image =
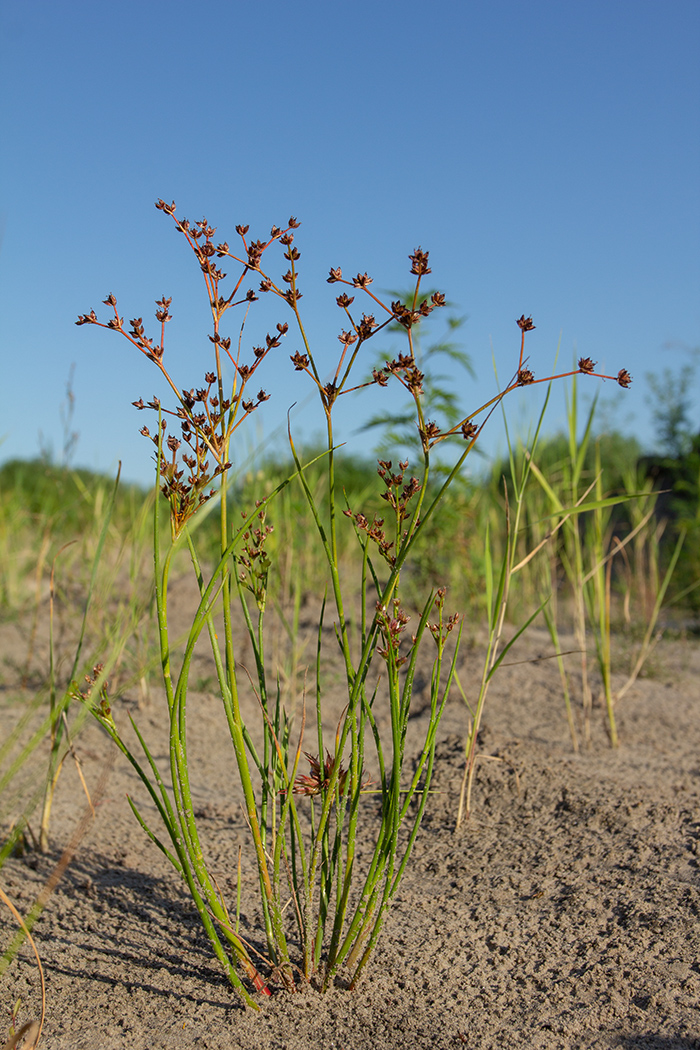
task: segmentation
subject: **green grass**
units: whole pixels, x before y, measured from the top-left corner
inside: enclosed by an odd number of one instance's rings
[[[38,461],[10,462],[0,469],[0,563],[2,570],[0,625],[3,660],[0,677],[6,708],[17,711],[14,727],[6,734],[0,747],[0,821],[14,830],[0,843],[0,863],[25,835],[33,834],[41,850],[48,850],[51,801],[64,762],[70,759],[86,714],[81,705],[71,704],[71,689],[101,663],[107,668],[118,695],[140,681],[158,661],[153,641],[144,642],[143,626],[152,603],[151,584],[143,585],[147,537],[145,530],[152,498],[133,486],[121,488],[111,479],[83,471],[60,469]],[[50,740],[48,763],[41,774],[36,767],[45,739]],[[34,811],[43,796],[43,812],[31,833]]]

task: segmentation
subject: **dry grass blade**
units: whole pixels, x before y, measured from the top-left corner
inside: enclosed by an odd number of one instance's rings
[[[41,1030],[39,1022],[35,1021],[31,1021],[22,1026],[20,1030],[10,1037],[1,1050],[15,1050],[15,1048],[20,1048],[20,1050],[36,1050]]]
[[[12,913],[19,924],[30,943],[35,955],[40,976],[42,1000],[41,1017],[39,1022],[33,1021],[26,1024],[16,1033],[11,1035],[2,1050],[12,1050],[20,1045],[20,1040],[24,1040],[24,1050],[36,1050],[44,1023],[46,1002],[44,974],[37,948],[29,930],[23,919],[11,901],[0,886],[0,897]]]
[[[95,816],[93,802],[89,799],[89,804],[85,809],[82,817],[76,828],[70,841],[62,853],[54,868],[27,915],[27,922],[21,921],[21,930],[16,935],[5,952],[0,958],[0,978],[11,963],[24,940],[24,934],[29,935],[29,931],[42,913],[45,906],[72,859]],[[94,793],[95,805],[102,797],[114,763],[115,753],[111,751],[109,757],[101,775]]]

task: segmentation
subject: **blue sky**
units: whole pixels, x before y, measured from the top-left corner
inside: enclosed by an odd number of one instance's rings
[[[113,291],[125,316],[152,317],[156,297],[174,296],[166,353],[179,386],[200,385],[209,346],[201,274],[169,221],[152,206],[157,197],[175,200],[188,219],[206,218],[231,242],[236,223],[248,223],[256,237],[295,214],[305,318],[321,363],[333,364],[341,318],[326,278],[330,265],[372,274],[377,289],[406,288],[409,252],[418,245],[430,250],[433,282],[468,320],[460,332],[477,374],[475,382],[455,372],[452,381],[471,410],[494,390],[492,350],[503,379],[517,363],[519,315],[532,314],[537,329],[528,338],[530,365],[539,376],[548,373],[561,338],[561,361],[588,355],[611,373],[627,367],[636,379],[630,392],[604,384],[604,416],[654,447],[645,373],[687,364],[700,343],[700,65],[700,5],[694,0],[573,3],[505,0],[417,3],[221,2],[69,3],[25,0],[0,6],[3,162],[0,174],[0,337],[4,404],[0,458],[36,455],[42,445],[62,454],[60,407],[74,365],[76,464],[109,470],[122,458],[127,479],[150,479],[150,447],[138,433],[145,420],[129,403],[161,392],[154,367],[113,334],[73,323]],[[295,433],[311,441],[321,421],[287,359],[299,344],[291,334],[262,381],[272,396],[250,422],[248,448],[272,437],[293,400],[305,406],[294,417]],[[378,404],[348,399],[340,421],[344,435],[362,451],[373,443],[356,429]],[[514,428],[523,430],[539,409],[541,390],[520,391],[510,410]],[[253,346],[272,320],[264,314],[245,333]],[[496,420],[483,445],[492,452],[503,445]],[[549,430],[562,424],[562,400],[551,405]]]

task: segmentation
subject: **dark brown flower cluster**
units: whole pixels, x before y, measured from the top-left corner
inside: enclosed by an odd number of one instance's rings
[[[244,544],[242,551],[237,557],[237,561],[242,568],[239,577],[240,582],[252,593],[260,610],[264,609],[267,591],[268,576],[271,563],[265,547],[269,535],[273,532],[274,526],[266,523],[266,510],[259,499],[256,503],[256,508],[263,507],[256,516],[258,524],[249,528],[244,532],[242,537]],[[240,515],[245,518],[249,515],[243,510]]]
[[[521,342],[520,351],[515,383],[516,386],[528,385],[534,382],[534,373],[524,367],[524,354],[525,336],[527,332],[534,330],[535,327],[531,317],[526,317],[522,315],[516,322],[521,331]]]
[[[428,628],[438,645],[444,644],[450,634],[458,624],[460,614],[456,613],[444,620],[443,615],[444,604],[447,590],[443,587],[438,590],[435,599],[434,604],[439,614],[439,618],[437,622],[428,622]]]
[[[92,672],[84,674],[84,680],[87,685],[87,690],[79,694],[82,699],[89,699],[91,691],[104,669],[104,665],[102,663],[98,663],[93,666]]]
[[[215,371],[205,373],[203,387],[181,390],[178,395],[179,404],[175,412],[165,409],[158,398],[145,403],[142,398],[132,404],[140,411],[146,408],[180,419],[181,441],[173,436],[165,437],[166,421],[161,420],[161,433],[152,434],[145,425],[141,430],[142,435],[151,439],[156,446],[161,446],[160,472],[162,481],[161,490],[170,503],[175,536],[179,533],[186,522],[216,491],[207,487],[231,466],[226,457],[230,421],[238,414],[243,419],[270,397],[262,388],[251,399],[244,396],[246,385],[267,353],[280,345],[280,338],[287,330],[287,325],[278,325],[278,335],[266,337],[266,346],[254,348],[254,361],[251,366],[235,365],[241,382],[234,400],[217,396],[221,386]],[[215,333],[211,341],[228,352],[231,342]],[[132,321],[131,341],[143,341],[142,330]],[[178,452],[184,443],[189,451]],[[170,451],[170,458],[165,455],[164,446]],[[210,466],[209,455],[214,459],[214,467]],[[151,360],[157,359],[149,353]]]
[[[342,283],[352,288],[365,291],[386,314],[385,320],[380,324],[373,313],[363,313],[359,321],[354,319],[349,310],[355,300],[355,296],[344,292],[336,297],[337,306],[344,310],[350,322],[351,328],[342,330],[338,336],[343,349],[333,380],[325,384],[321,383],[309,354],[298,351],[290,357],[296,371],[306,371],[318,385],[324,407],[328,413],[338,396],[359,389],[356,385],[347,389],[345,384],[352,365],[362,344],[394,321],[409,329],[420,319],[429,315],[433,309],[446,305],[444,294],[436,292],[411,309],[399,300],[392,302],[389,308],[369,289],[373,279],[366,273],[359,273],[350,280],[343,279],[342,268],[330,268],[328,283]],[[391,374],[397,375],[414,397],[423,392],[423,375],[417,367],[412,352],[407,355],[401,355],[381,369],[373,368],[371,381],[360,386],[375,384],[385,387]],[[429,273],[428,254],[419,248],[410,256],[412,263],[412,273]],[[346,352],[353,347],[349,363],[345,362]]]
[[[91,673],[85,674],[84,678],[87,688],[83,691],[78,689],[77,683],[72,683],[71,690],[71,695],[78,699],[91,702],[94,706],[95,713],[109,723],[114,725],[110,703],[107,691],[107,685],[105,681],[100,690],[99,703],[95,702],[92,696],[93,688],[102,674],[105,666],[101,663],[97,663],[93,668]]]
[[[306,371],[309,367],[310,362],[308,355],[297,352],[289,357],[294,366],[295,370],[300,371]]]
[[[535,380],[534,374],[531,370],[522,368],[517,372],[517,385],[520,386],[528,385],[532,384]]]
[[[385,485],[385,491],[380,495],[392,508],[395,512],[397,527],[399,531],[410,512],[409,504],[422,487],[420,480],[414,476],[405,483],[405,472],[408,467],[408,460],[399,463],[399,473],[392,473],[392,461],[378,460],[378,473]],[[377,547],[380,553],[390,566],[394,566],[396,559],[393,553],[394,542],[389,540],[384,530],[384,519],[375,515],[371,521],[362,513],[354,513],[348,508],[343,514],[353,519],[356,527],[359,531],[364,532]]]
[[[299,775],[294,782],[293,793],[311,797],[315,797],[328,788],[335,769],[335,760],[327,750],[325,760],[322,767],[320,758],[307,752],[303,752],[310,765],[310,773],[306,775]],[[337,783],[340,797],[344,794],[348,771],[340,764]]]
[[[523,314],[516,322],[522,331],[525,332],[531,331],[535,329],[531,316],[526,318]]]
[[[590,357],[578,359],[578,371],[583,374],[596,375],[600,378],[605,379],[614,379],[622,388],[628,388],[632,382],[632,377],[626,369],[621,369],[616,376],[607,376],[601,375],[595,372],[596,365]]]
[[[160,326],[160,340],[148,337],[142,317],[133,318],[127,331],[118,311],[116,298],[110,294],[103,302],[113,310],[114,316],[105,323],[100,322],[94,310],[78,317],[77,325],[94,324],[120,333],[158,367],[179,402],[176,412],[163,408],[158,397],[146,403],[141,398],[133,404],[139,409],[149,408],[159,413],[174,416],[180,420],[181,440],[165,435],[166,425],[164,419],[153,437],[146,426],[140,431],[160,449],[160,471],[163,492],[170,502],[174,533],[178,534],[190,516],[215,493],[208,487],[213,480],[229,469],[228,450],[231,435],[242,420],[270,397],[262,388],[255,396],[247,396],[247,389],[264,357],[281,344],[281,339],[288,331],[288,324],[278,324],[276,333],[266,336],[265,345],[253,347],[251,364],[241,362],[238,354],[232,353],[231,338],[220,333],[222,316],[230,307],[249,304],[257,299],[255,290],[241,288],[246,277],[252,271],[259,273],[263,254],[272,243],[278,240],[285,246],[285,257],[294,264],[300,253],[292,246],[294,230],[300,225],[292,216],[286,228],[272,227],[269,238],[249,241],[247,224],[235,227],[243,245],[243,254],[234,255],[227,242],[215,243],[216,229],[205,220],[193,223],[175,216],[176,206],[159,199],[157,209],[172,217],[177,230],[184,235],[196,257],[205,278],[215,328],[209,338],[215,349],[215,369],[206,373],[202,388],[179,391],[164,365],[164,327],[172,318],[170,311],[172,299],[164,296],[156,302],[156,319]],[[215,261],[226,257],[239,264],[240,273],[230,294],[221,294],[220,285],[226,276]],[[226,355],[235,369],[236,379],[230,398],[223,394],[222,354]],[[295,276],[290,272],[283,280],[290,281],[296,302]],[[188,447],[182,454],[178,463],[178,452],[183,444]],[[210,455],[214,461],[213,469],[207,460]],[[278,293],[289,300],[288,293]]]
[[[383,558],[391,565],[395,565],[395,558],[391,552],[394,545],[387,537],[383,528],[385,519],[374,516],[371,523],[363,513],[354,513],[347,508],[343,513],[348,517],[352,518],[358,530],[366,533],[368,537],[377,547]]]
[[[406,304],[398,300],[391,302],[391,319],[408,329],[430,314],[434,308],[444,306],[446,302],[444,294],[435,291],[431,296],[409,308]],[[328,283],[343,283],[351,287],[366,290],[373,298],[377,299],[368,289],[373,280],[367,273],[357,275],[351,280],[343,279],[341,267],[330,268]],[[431,272],[428,262],[429,254],[418,247],[409,257],[411,264],[411,274],[421,276]],[[337,305],[346,310],[355,299],[344,293],[336,298]],[[380,304],[386,310],[385,304]]]
[[[379,460],[377,472],[386,487],[386,491],[381,494],[381,498],[388,502],[397,514],[400,524],[404,521],[408,513],[408,506],[413,497],[421,490],[421,481],[416,477],[411,477],[410,481],[404,484],[405,473],[408,467],[408,459],[399,463],[399,473],[392,473],[392,462]]]
[[[550,376],[543,380],[536,380],[533,372],[525,366],[524,353],[524,347],[525,333],[531,331],[535,328],[531,317],[520,316],[516,322],[521,331],[521,347],[518,368],[510,388],[530,385],[536,382],[551,381],[578,374],[590,375],[604,380],[613,379],[621,386],[625,388],[631,386],[632,378],[627,369],[621,369],[615,377],[595,372],[596,364],[590,357],[582,357],[578,359],[577,368],[562,375]]]
[[[445,295],[437,291],[417,302],[418,288],[422,276],[430,273],[429,254],[418,247],[410,255],[411,273],[419,278],[411,305],[396,299],[388,306],[378,298],[370,288],[373,281],[368,273],[359,273],[351,279],[344,279],[341,267],[330,268],[328,283],[342,283],[350,288],[363,290],[386,314],[382,323],[378,323],[373,313],[363,314],[359,321],[354,320],[349,311],[356,298],[345,291],[336,297],[337,306],[345,311],[351,323],[351,329],[341,331],[339,337],[343,350],[334,379],[322,386],[312,360],[307,353],[297,352],[290,358],[296,370],[307,372],[318,385],[324,407],[328,414],[339,394],[358,390],[357,385],[347,389],[346,382],[351,367],[362,344],[389,324],[398,322],[410,334],[412,327],[435,309],[446,305]],[[371,381],[360,386],[371,385],[387,386],[390,376],[395,375],[416,400],[423,392],[424,375],[417,366],[411,342],[408,354],[402,354],[379,369],[373,367]],[[349,363],[344,362],[346,351],[353,345]],[[437,438],[439,431],[435,428],[432,435]],[[424,435],[424,443],[431,438]],[[340,374],[344,366],[346,373]]]
[[[184,234],[198,261],[205,278],[215,319],[219,321],[225,310],[233,306],[255,301],[257,296],[251,287],[243,294],[240,287],[250,272],[261,275],[260,291],[269,291],[274,287],[273,282],[260,270],[264,252],[277,240],[286,247],[285,259],[298,258],[300,254],[292,247],[293,235],[290,231],[299,227],[300,223],[292,215],[285,229],[273,225],[268,238],[248,240],[249,225],[238,224],[235,229],[242,242],[242,254],[237,254],[231,250],[228,242],[214,243],[216,228],[209,225],[206,219],[191,224],[186,218],[180,219],[175,217],[175,204],[167,205],[160,199],[155,206],[173,217],[177,231]],[[242,270],[231,293],[226,297],[219,293],[219,284],[226,278],[226,273],[214,264],[213,259],[228,258],[241,266]],[[297,298],[301,295],[292,288],[293,293]],[[287,297],[280,291],[280,295]]]
[[[185,466],[180,466],[177,455],[183,443],[173,435],[165,437],[167,422],[162,418],[159,431],[152,436],[147,426],[142,427],[140,433],[151,440],[156,447],[160,449],[159,470],[161,482],[161,491],[170,504],[173,536],[177,537],[196,510],[214,496],[215,490],[209,487],[215,479],[230,467],[230,462],[217,463],[213,470],[207,457],[207,449],[196,430],[192,430],[187,420],[182,423],[183,437],[194,454],[181,453],[179,459]],[[142,400],[133,403],[138,409],[147,408],[163,411],[157,398],[145,405]],[[220,444],[220,438],[215,435],[216,443]],[[166,455],[166,448],[171,456]]]
[[[220,300],[224,308],[234,305],[234,297],[238,293],[242,281],[248,271],[259,272],[262,258],[268,247],[277,240],[286,245],[291,244],[292,236],[288,231],[298,228],[299,223],[292,215],[285,230],[273,225],[268,239],[247,241],[249,226],[241,224],[236,226],[236,231],[243,241],[244,257],[239,257],[231,252],[228,242],[214,243],[213,239],[217,229],[209,225],[206,219],[191,224],[186,218],[180,219],[175,218],[175,201],[168,205],[162,200],[157,200],[156,208],[171,216],[175,220],[176,229],[185,235],[199,262],[211,292],[227,275],[212,262],[214,257],[221,259],[227,257],[244,264],[245,268],[230,298]],[[256,297],[254,291],[250,290],[246,294],[245,301],[254,301]]]
[[[433,421],[426,421],[425,424],[418,423],[418,430],[424,452],[427,452],[436,442],[441,436],[442,432],[439,426]]]
[[[399,300],[393,301],[391,307],[394,319],[407,329],[411,328],[423,318],[429,316],[436,307],[445,306],[445,297],[440,293],[435,293],[428,299],[424,299],[412,310]],[[427,261],[427,253],[424,254]],[[426,272],[431,272],[429,268]]]
[[[423,252],[419,246],[409,257],[412,264],[410,272],[414,275],[421,276],[428,274],[432,272],[428,264],[429,252]]]
[[[383,371],[386,376],[393,375],[403,384],[415,399],[423,393],[424,375],[417,366],[414,356],[410,354],[400,354],[394,359],[386,363]]]
[[[377,653],[397,668],[405,664],[408,659],[408,655],[400,656],[400,649],[401,637],[410,619],[401,608],[398,599],[394,599],[392,614],[378,601],[376,607],[376,618],[381,630],[385,645],[377,647]]]

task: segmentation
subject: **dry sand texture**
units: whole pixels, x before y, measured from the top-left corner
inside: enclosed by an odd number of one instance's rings
[[[144,794],[126,760],[117,756],[91,827],[35,930],[46,974],[48,1011],[43,1043],[47,1050],[154,1050],[195,1047],[216,1050],[353,1050],[499,1048],[691,1050],[700,1047],[700,649],[696,641],[663,641],[646,676],[618,707],[621,748],[614,753],[607,745],[600,710],[595,711],[593,748],[572,754],[555,662],[517,663],[500,670],[488,702],[481,752],[498,760],[479,762],[472,819],[455,835],[454,820],[463,759],[465,709],[456,697],[449,704],[441,729],[433,796],[408,870],[376,953],[358,990],[275,995],[259,1016],[241,1009],[210,952],[197,916],[167,862],[145,838],[126,805],[125,793]],[[231,891],[239,843],[247,832],[231,784],[233,758],[215,698],[196,694],[189,719],[198,809],[216,874]],[[67,766],[55,806],[52,855],[10,859],[0,877],[19,910],[27,910],[79,821],[85,802],[74,770]],[[21,995],[25,1017],[38,1011],[38,980],[26,948],[1,984],[5,1014]],[[110,744],[94,724],[79,739],[85,777],[94,789],[109,759]],[[160,760],[166,760],[163,709],[156,696],[136,716]],[[463,681],[474,682],[481,658],[478,648],[465,652],[460,671]],[[533,633],[512,658],[525,659],[547,648],[545,636]],[[0,732],[15,720],[17,706],[0,706]],[[330,722],[345,701],[331,692],[327,698]],[[418,695],[413,725],[418,732],[423,718]],[[244,904],[245,920],[255,928],[255,910]]]

